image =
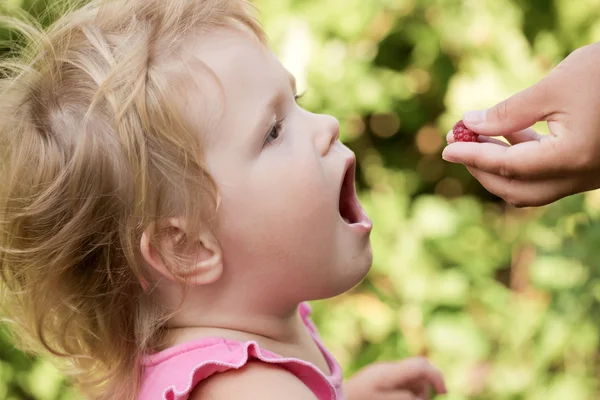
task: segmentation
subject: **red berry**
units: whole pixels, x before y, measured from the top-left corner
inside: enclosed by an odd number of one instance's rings
[[[460,120],[454,125],[453,130],[454,138],[456,142],[477,142],[479,135],[469,130],[464,124],[462,120]]]

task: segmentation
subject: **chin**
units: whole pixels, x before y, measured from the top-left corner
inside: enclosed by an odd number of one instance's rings
[[[353,287],[361,283],[368,274],[372,266],[373,258],[372,253],[369,248],[369,250],[368,254],[365,258],[360,264],[357,268],[357,278],[355,282],[349,290]]]
[[[346,266],[341,268],[340,272],[337,276],[336,282],[332,282],[332,286],[334,293],[327,297],[334,297],[340,295],[349,291],[358,285],[364,280],[371,268],[373,259],[372,253],[369,246],[369,251],[358,259],[353,259],[351,263],[346,264]]]

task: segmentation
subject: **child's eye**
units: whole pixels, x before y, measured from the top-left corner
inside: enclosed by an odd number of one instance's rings
[[[282,125],[285,118],[276,121],[270,129],[268,133],[265,138],[264,145],[266,146],[271,144],[278,139],[281,133]],[[300,94],[294,94],[294,99],[297,103],[303,97],[304,93]]]
[[[265,146],[272,144],[273,142],[279,138],[281,132],[283,120],[279,120],[274,123],[274,124],[270,129],[266,137],[264,142]]]

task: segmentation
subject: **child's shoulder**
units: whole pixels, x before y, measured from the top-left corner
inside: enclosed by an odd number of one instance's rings
[[[258,361],[250,361],[243,368],[219,374],[199,384],[192,392],[189,398],[190,400],[223,399],[239,399],[258,398],[266,400],[274,399],[305,400],[316,400],[315,395],[304,383],[288,370],[277,365],[269,364]]]
[[[138,400],[155,400],[159,394],[161,400],[168,399],[182,400],[187,399],[257,398],[266,399],[276,398],[332,400],[338,398],[336,393],[341,392],[342,377],[340,369],[336,367],[333,376],[327,377],[313,365],[300,359],[282,357],[261,347],[254,341],[242,342],[217,337],[202,339],[182,344],[143,358],[143,372]],[[286,391],[285,396],[280,396],[282,390]]]

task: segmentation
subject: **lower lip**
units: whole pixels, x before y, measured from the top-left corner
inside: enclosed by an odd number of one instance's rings
[[[373,224],[371,220],[359,204],[360,213],[361,211],[361,216],[360,221],[351,224],[342,219],[345,224],[354,230],[360,233],[368,233],[372,230]]]

